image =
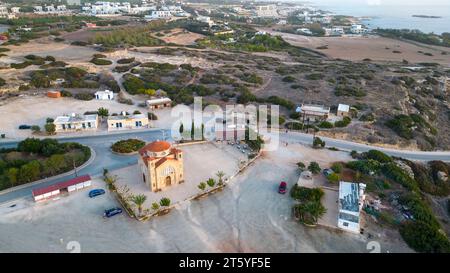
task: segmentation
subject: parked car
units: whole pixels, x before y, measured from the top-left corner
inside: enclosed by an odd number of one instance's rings
[[[325,169],[324,168],[323,173],[325,176],[329,176],[329,175],[334,173],[334,171],[330,169]]]
[[[285,194],[287,191],[287,183],[283,181],[282,181],[279,186],[278,191],[281,194]]]
[[[91,198],[101,195],[105,194],[105,191],[102,189],[93,189],[95,190],[91,190],[89,193],[89,197]]]
[[[104,217],[110,218],[111,217],[118,214],[122,213],[122,209],[118,207],[113,208],[109,209],[108,209],[104,211]]]
[[[24,130],[31,129],[31,126],[29,125],[20,125],[19,128],[20,130]]]

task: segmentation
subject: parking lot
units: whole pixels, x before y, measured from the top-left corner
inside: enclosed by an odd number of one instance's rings
[[[289,189],[299,179],[295,162],[313,160],[325,165],[337,160],[349,160],[348,153],[325,150],[316,150],[297,144],[290,144],[289,147],[280,147],[277,151],[265,154],[241,174],[227,187],[223,191],[196,201],[182,202],[168,214],[142,223],[128,217],[125,213],[106,219],[102,217],[103,209],[118,205],[110,193],[91,199],[87,197],[88,191],[81,191],[56,201],[42,204],[25,203],[10,209],[8,204],[0,205],[0,252],[70,252],[66,248],[68,241],[78,241],[82,252],[367,252],[367,238],[358,234],[352,234],[320,228],[308,228],[292,219],[291,209],[294,201],[287,195],[281,195],[276,191],[281,180],[287,181]],[[411,251],[402,240],[395,236],[376,233],[372,239],[381,243],[381,252],[407,252]],[[93,180],[94,187],[104,187],[103,182],[99,180]]]

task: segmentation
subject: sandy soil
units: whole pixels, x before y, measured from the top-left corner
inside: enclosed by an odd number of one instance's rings
[[[450,49],[442,47],[425,45],[417,43],[412,43],[386,38],[376,36],[366,37],[311,37],[273,31],[265,29],[268,32],[275,35],[280,35],[288,42],[294,45],[308,48],[319,51],[332,58],[337,58],[354,61],[360,61],[367,58],[378,61],[388,61],[399,62],[406,60],[413,63],[426,62],[434,62],[448,66],[450,63],[450,54],[444,55],[440,54],[444,51],[450,53]],[[432,56],[427,56],[417,51],[434,54]],[[328,49],[318,50],[317,48],[323,46],[328,46]],[[395,53],[392,51],[399,51],[402,53]]]
[[[194,45],[196,40],[204,37],[204,35],[199,34],[187,31],[180,29],[173,29],[170,33],[166,34],[165,33],[161,32],[159,33],[165,34],[163,37],[154,36],[162,40],[167,43],[174,43],[180,45]]]
[[[45,124],[47,117],[55,118],[58,115],[76,113],[82,114],[88,111],[95,111],[101,107],[107,108],[111,114],[123,111],[133,112],[138,110],[145,114],[148,109],[133,105],[121,104],[116,101],[106,101],[100,100],[82,101],[71,98],[66,98],[52,99],[39,94],[38,96],[26,96],[10,99],[0,107],[0,115],[9,117],[0,119],[0,127],[1,132],[6,134],[6,139],[15,138],[22,138],[31,136],[31,130],[18,130],[19,124],[39,125],[42,129]]]

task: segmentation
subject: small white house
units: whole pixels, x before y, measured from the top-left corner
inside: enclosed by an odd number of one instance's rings
[[[350,106],[345,104],[339,104],[338,107],[337,112],[337,116],[344,117],[349,116],[350,110]]]
[[[114,94],[113,92],[109,90],[104,90],[106,91],[97,91],[95,94],[95,98],[98,100],[113,100],[114,98]]]

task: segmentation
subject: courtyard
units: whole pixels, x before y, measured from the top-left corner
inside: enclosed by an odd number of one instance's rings
[[[215,179],[217,184],[217,172],[221,171],[225,173],[224,180],[237,173],[242,163],[248,160],[247,155],[243,153],[233,145],[212,143],[197,143],[199,144],[179,145],[173,145],[184,152],[184,183],[172,185],[170,188],[157,192],[152,192],[143,181],[141,171],[137,165],[130,166],[111,172],[111,174],[117,177],[116,187],[123,189],[125,187],[129,189],[129,193],[135,195],[143,194],[148,198],[143,208],[150,210],[151,204],[155,202],[158,203],[163,198],[170,198],[171,205],[187,199],[203,192],[198,188],[199,182],[204,182],[210,178]]]

